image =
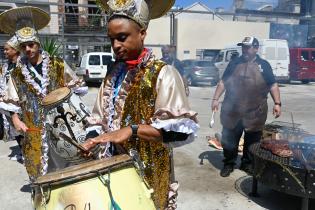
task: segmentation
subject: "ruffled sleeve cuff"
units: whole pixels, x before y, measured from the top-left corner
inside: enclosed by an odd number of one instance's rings
[[[193,134],[195,137],[199,127],[199,126],[194,120],[187,118],[183,118],[179,119],[171,119],[163,120],[157,119],[153,120],[151,126],[157,129],[162,129],[168,132],[169,131],[177,132],[182,133],[189,134],[187,135]]]
[[[6,114],[4,115],[10,116],[9,112],[20,113],[21,113],[21,108],[18,106],[14,104],[10,103],[0,102],[0,109],[1,113]]]
[[[103,132],[102,126],[90,126],[92,127],[87,127],[86,129],[86,133],[93,132],[94,131],[98,133],[100,136],[101,132],[102,134]]]

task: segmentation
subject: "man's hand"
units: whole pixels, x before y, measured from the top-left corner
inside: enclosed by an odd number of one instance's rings
[[[215,92],[213,96],[212,103],[211,105],[212,111],[218,111],[219,109],[219,99],[221,95],[225,92],[225,88],[223,80],[220,80],[217,85]]]
[[[98,144],[102,143],[111,142],[118,144],[122,143],[128,140],[132,135],[132,131],[130,127],[128,126],[129,127],[125,127],[119,130],[108,133],[105,133],[94,138],[92,138],[88,139],[85,143],[82,144],[83,148],[89,151]]]
[[[18,115],[19,114],[15,113],[10,117],[12,117],[12,121],[14,126],[17,131],[27,132],[28,128],[25,124],[25,123],[20,120]]]
[[[214,111],[218,111],[219,109],[219,100],[217,99],[213,99],[212,102],[211,107],[213,112]]]
[[[281,114],[281,106],[276,104],[275,106],[274,104],[273,111],[273,115],[276,117],[274,118],[278,118]]]

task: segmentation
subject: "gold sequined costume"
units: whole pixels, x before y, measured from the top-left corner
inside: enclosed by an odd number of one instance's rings
[[[156,119],[172,120],[185,118],[194,122],[196,113],[190,110],[185,92],[183,83],[179,74],[173,67],[166,65],[162,61],[156,60],[155,61],[149,50],[147,58],[140,68],[136,67],[127,71],[123,63],[116,63],[111,71],[107,76],[100,90],[97,101],[93,111],[95,118],[99,117],[106,133],[133,124],[144,124],[153,125]],[[144,171],[146,181],[154,190],[153,199],[158,209],[163,209],[167,206],[170,181],[170,151],[168,147],[161,142],[149,142],[141,139],[138,141],[128,141],[122,145],[128,151],[131,149],[136,149],[140,156],[146,167]],[[117,95],[115,97],[115,85],[121,76],[122,72],[126,72]]]
[[[12,91],[12,87],[8,87],[11,91],[10,95],[15,94],[18,98],[19,104],[21,108],[22,118],[27,127],[32,129],[25,134],[25,138],[22,145],[24,158],[25,158],[25,164],[28,174],[31,179],[35,178],[43,174],[43,164],[46,164],[47,160],[45,160],[45,154],[43,154],[43,142],[42,138],[46,136],[43,123],[45,118],[43,108],[41,105],[41,102],[44,96],[51,91],[56,89],[65,85],[64,76],[64,69],[63,60],[56,58],[51,58],[47,57],[46,59],[49,59],[48,73],[49,83],[47,87],[47,93],[44,95],[39,94],[38,90],[34,88],[33,84],[26,80],[27,76],[23,70],[23,64],[21,63],[18,64],[16,69],[12,73],[14,88],[17,92]],[[10,97],[13,98],[17,97]]]

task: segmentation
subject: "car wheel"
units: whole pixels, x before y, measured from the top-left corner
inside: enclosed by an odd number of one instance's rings
[[[213,81],[215,80],[211,81],[211,86],[216,86],[218,82],[219,81]]]
[[[187,78],[187,82],[188,86],[193,86],[193,84],[194,84],[192,79],[189,75]]]
[[[308,84],[310,81],[306,79],[301,81],[303,85],[304,84]]]

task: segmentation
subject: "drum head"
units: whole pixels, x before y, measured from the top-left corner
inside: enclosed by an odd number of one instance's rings
[[[67,87],[61,87],[63,88],[59,88],[51,92],[46,96],[43,98],[42,105],[45,106],[51,106],[57,104],[61,101],[65,100],[66,99],[70,96],[71,92],[71,90]]]
[[[117,155],[106,159],[96,160],[69,167],[55,172],[49,173],[43,176],[38,177],[36,181],[33,184],[34,186],[57,185],[84,179],[98,176],[97,173],[101,173],[108,172],[108,170],[113,171],[123,167],[129,166],[129,167],[133,165],[132,159],[128,155],[125,154],[121,155]]]

